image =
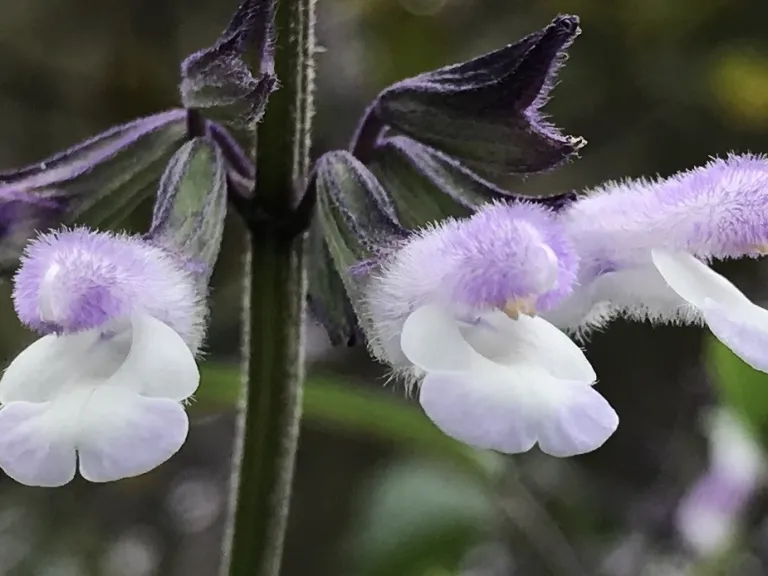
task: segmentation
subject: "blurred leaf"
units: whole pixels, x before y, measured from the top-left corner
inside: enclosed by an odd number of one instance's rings
[[[116,127],[47,159],[24,168],[0,173],[0,274],[9,276],[15,268],[22,249],[35,231],[53,227],[59,224],[83,223],[99,229],[120,224],[140,202],[151,195],[163,170],[163,165],[186,135],[186,111],[172,110]]]
[[[709,68],[710,87],[725,116],[745,129],[763,132],[768,124],[768,54],[764,50],[756,50],[753,46],[735,45],[720,51]]]
[[[529,173],[549,169],[565,161],[586,143],[583,139],[565,136],[541,118],[539,110],[544,104],[554,83],[554,77],[566,49],[580,32],[577,16],[558,16],[549,26],[501,49],[466,62],[442,68],[399,82],[382,92],[374,105],[376,119],[411,137],[463,161],[471,168],[492,174]]]
[[[351,383],[336,383],[326,378],[310,377],[306,383],[304,394],[304,421],[306,425],[320,427],[354,435],[373,438],[383,442],[396,444],[407,450],[415,450],[443,458],[461,467],[480,479],[490,481],[498,475],[502,468],[503,458],[495,453],[475,450],[445,435],[415,406],[382,391],[371,390]],[[208,403],[222,407],[236,406],[240,395],[241,385],[240,369],[237,365],[229,363],[203,362],[201,366],[201,385],[196,395],[198,403]]]
[[[482,178],[451,157],[404,136],[384,138],[376,147],[368,166],[392,198],[400,220],[407,228],[416,228],[450,216],[461,217],[470,215],[473,209],[485,203],[497,200],[526,200],[557,208],[571,199],[571,195],[560,195],[548,197],[535,197],[511,193]]]
[[[227,193],[226,168],[223,156],[217,145],[207,138],[195,138],[183,145],[170,160],[161,180],[149,235],[155,242],[168,247],[188,258],[191,264],[199,268],[201,285],[206,286],[219,252],[227,206]]]
[[[708,370],[717,389],[723,404],[729,406],[742,416],[745,423],[751,427],[761,438],[764,443],[768,440],[768,374],[753,369],[713,336],[709,336],[705,348],[705,355]]]
[[[368,576],[422,576],[432,570],[440,569],[455,573],[467,552],[487,535],[497,522],[496,508],[490,493],[467,476],[435,463],[414,461],[396,464],[383,472],[377,471],[372,484],[360,492],[365,495],[362,516],[353,528],[349,549],[356,567],[355,573]]]

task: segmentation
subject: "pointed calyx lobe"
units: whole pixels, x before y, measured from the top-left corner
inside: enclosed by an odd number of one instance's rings
[[[453,157],[405,136],[398,135],[384,138],[380,140],[367,165],[393,199],[401,222],[408,228],[416,228],[430,223],[441,217],[459,217],[468,216],[487,202],[500,201],[526,200],[557,210],[571,203],[576,197],[575,193],[531,197],[506,190],[475,173]]]
[[[45,230],[61,224],[85,223],[96,228],[119,224],[140,202],[154,193],[157,181],[162,171],[162,165],[185,137],[186,115],[184,110],[178,109],[135,120],[125,125],[117,126],[46,159],[16,170],[0,172],[0,275],[9,276],[16,267],[24,247],[36,231]]]
[[[310,230],[310,244],[313,255],[308,264],[309,292],[309,307],[324,325],[334,343],[354,343],[357,338],[357,321],[354,315],[361,300],[362,279],[353,274],[353,267],[360,269],[360,263],[376,263],[381,255],[406,238],[407,234],[398,221],[392,201],[371,172],[348,152],[337,151],[324,154],[317,162],[310,187],[317,196],[318,216]]]
[[[180,148],[169,162],[160,182],[157,199],[154,210],[152,226],[148,235],[152,242],[169,250],[184,259],[195,276],[197,285],[202,292],[206,292],[208,282],[218,255],[223,232],[227,203],[227,169],[222,152],[210,137],[194,138]]]
[[[316,166],[315,182],[320,208],[320,217],[327,237],[333,243],[338,242],[358,260],[373,256],[379,251],[407,235],[398,221],[395,208],[389,196],[369,169],[347,151],[333,151],[322,156]],[[347,267],[355,262],[347,262]]]
[[[182,64],[182,80],[180,88],[182,101],[186,109],[203,109],[208,116],[221,121],[234,130],[245,135],[262,116],[270,93],[276,88],[277,82],[274,72],[273,50],[274,46],[274,0],[245,0],[238,9],[227,28],[213,45],[188,57]]]
[[[549,169],[563,162],[584,145],[583,139],[565,136],[542,119],[540,109],[546,102],[554,83],[554,77],[568,47],[579,33],[578,18],[574,16],[559,16],[547,27],[528,36],[516,43],[467,62],[447,67],[402,81],[382,92],[368,113],[364,123],[380,123],[460,159],[473,169],[492,174],[527,173]],[[362,125],[357,137],[372,138],[371,130]],[[357,142],[362,147],[372,143]]]

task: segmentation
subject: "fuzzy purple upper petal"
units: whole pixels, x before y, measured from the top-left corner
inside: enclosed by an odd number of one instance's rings
[[[475,307],[501,307],[510,299],[533,296],[545,307],[567,294],[575,277],[578,261],[574,250],[555,222],[551,212],[546,208],[526,203],[511,204],[495,203],[487,206],[465,221],[451,221],[436,229],[424,249],[434,253],[425,255],[422,265],[425,275],[432,273],[442,277],[441,288],[452,300]]]
[[[147,314],[161,320],[179,333],[194,351],[200,345],[205,317],[204,303],[196,290],[193,276],[187,269],[182,259],[138,237],[121,234],[94,232],[81,228],[44,234],[28,245],[22,258],[22,264],[15,277],[13,296],[16,312],[23,323],[42,333],[69,333],[101,327],[113,320],[125,319],[138,314]]]
[[[428,303],[446,306],[460,316],[471,317],[474,311],[503,307],[508,301],[523,298],[535,300],[537,306],[545,309],[552,306],[569,293],[577,273],[578,259],[572,246],[549,209],[529,203],[499,203],[489,204],[468,219],[449,219],[415,234],[384,262],[380,272],[374,273],[366,291],[365,312],[367,324],[373,327],[374,334],[367,334],[374,355],[396,365],[401,360],[398,339],[405,319],[417,308]]]

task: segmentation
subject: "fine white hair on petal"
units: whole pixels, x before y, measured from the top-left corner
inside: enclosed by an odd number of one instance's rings
[[[171,326],[184,340],[193,352],[197,352],[203,340],[207,311],[204,295],[198,289],[194,267],[181,256],[137,236],[92,231],[82,227],[43,234],[27,246],[14,280],[13,298],[16,311],[21,321],[41,333],[75,333],[96,328],[108,330],[111,322],[143,314],[152,316]]]
[[[624,269],[603,273],[576,288],[571,295],[553,310],[541,313],[541,316],[559,328],[582,338],[591,330],[601,328],[617,316],[621,316],[637,321],[648,321],[653,323],[686,324],[703,324],[703,319],[700,310],[693,306],[670,287],[658,270],[650,262],[642,267]]]
[[[746,154],[713,159],[703,166],[677,173],[667,178],[629,180],[608,182],[591,191],[564,211],[562,220],[577,246],[584,269],[610,261],[622,267],[646,258],[650,250],[655,248],[689,252],[705,258],[743,256],[768,239],[768,156]]]
[[[414,373],[408,374],[412,366],[399,348],[399,338],[406,318],[415,310],[426,304],[440,305],[460,316],[505,306],[510,300],[527,299],[540,308],[549,308],[571,290],[578,262],[572,246],[552,212],[545,208],[524,202],[512,203],[497,202],[486,205],[471,217],[464,219],[448,219],[417,231],[381,261],[379,268],[369,275],[361,292],[360,315],[372,355],[392,366],[396,372],[414,378]]]
[[[559,327],[583,336],[591,327],[600,327],[615,316],[623,315],[631,319],[683,323],[702,323],[702,313],[665,284],[652,260],[651,251],[658,250],[687,253],[707,261],[713,258],[757,257],[768,240],[768,156],[746,154],[711,160],[704,166],[681,172],[665,179],[644,179],[609,182],[590,192],[559,213],[559,219],[575,246],[581,261],[577,282],[578,286],[569,297],[546,316]]]

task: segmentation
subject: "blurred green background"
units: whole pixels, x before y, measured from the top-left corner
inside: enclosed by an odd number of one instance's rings
[[[709,408],[723,402],[745,415],[758,437],[768,429],[768,381],[711,343],[702,329],[616,324],[591,339],[587,352],[601,378],[599,388],[622,416],[619,432],[597,453],[561,462],[535,453],[513,458],[471,451],[442,436],[397,387],[385,386],[385,370],[369,361],[364,350],[330,350],[318,326],[309,326],[308,353],[311,363],[284,569],[285,576],[467,576],[768,574],[768,529],[765,496],[759,489],[738,521],[741,534],[727,552],[710,557],[688,547],[675,526],[675,509],[682,495],[708,466],[703,418]],[[554,173],[509,182],[509,189],[558,191],[587,188],[620,176],[664,175],[705,162],[711,154],[768,150],[768,3],[757,0],[319,0],[318,95],[314,154],[346,145],[361,111],[380,89],[396,80],[499,47],[547,24],[559,12],[579,14],[583,27],[547,111],[565,131],[590,141],[578,160]],[[61,490],[29,489],[0,478],[0,575],[79,576],[205,576],[216,575],[225,510],[238,379],[241,227],[234,215],[229,223],[213,286],[209,353],[189,440],[179,455],[148,476],[98,487],[81,481]],[[202,0],[24,0],[0,0],[0,167],[10,168],[34,161],[112,125],[177,105],[178,67],[185,54],[209,44],[226,24],[237,2]],[[34,337],[20,328],[10,305],[8,285],[0,287],[0,353],[6,363]],[[761,262],[729,264],[725,272],[758,303],[768,303],[768,268]],[[133,219],[136,230],[147,224],[145,213]]]

